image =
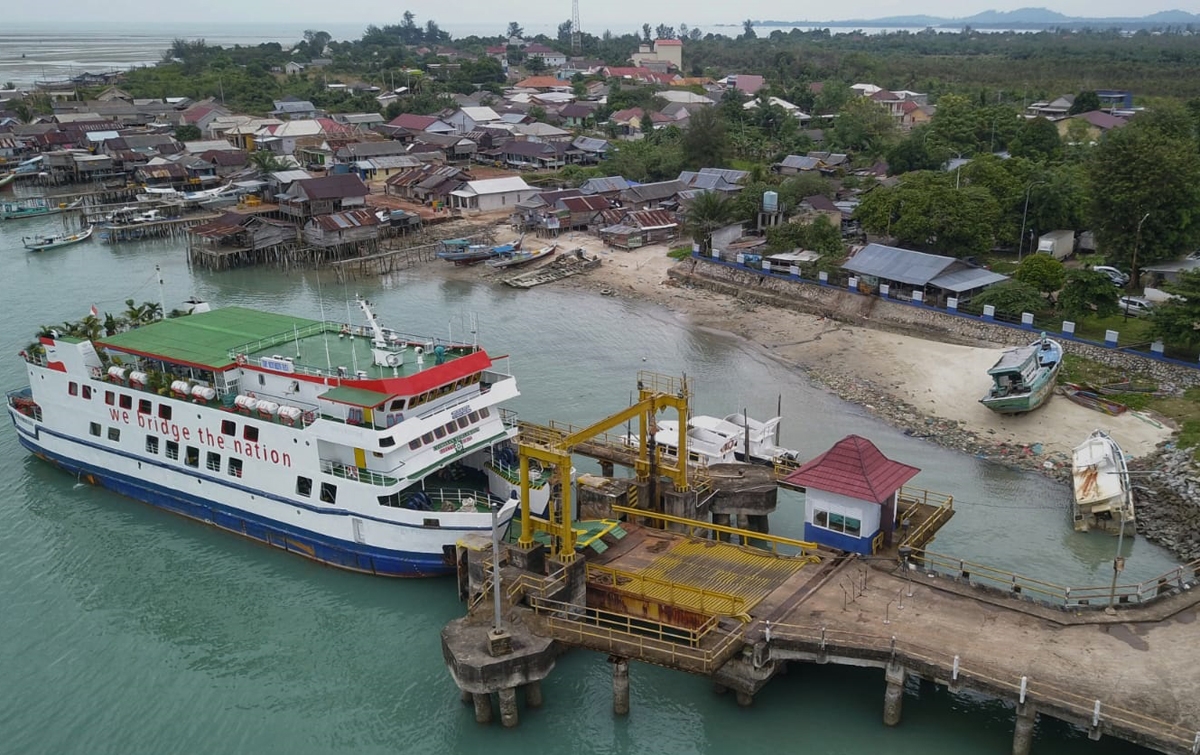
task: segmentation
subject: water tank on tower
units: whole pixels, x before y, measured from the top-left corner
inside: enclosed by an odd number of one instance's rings
[[[778,193],[774,191],[765,191],[763,194],[762,206],[764,212],[773,213],[778,211]]]

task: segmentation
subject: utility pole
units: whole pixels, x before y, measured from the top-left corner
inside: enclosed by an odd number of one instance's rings
[[[1142,217],[1137,224],[1135,236],[1135,242],[1132,253],[1130,276],[1130,282],[1136,286],[1138,278],[1137,261],[1137,256],[1140,244],[1140,230],[1144,222],[1149,216],[1151,212],[1147,212]],[[1123,319],[1127,322],[1129,315],[1129,307],[1127,305],[1123,307]]]

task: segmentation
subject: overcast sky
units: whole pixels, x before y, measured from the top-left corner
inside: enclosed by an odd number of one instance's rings
[[[382,24],[396,21],[407,4],[422,21],[431,17],[448,30],[465,23],[492,24],[516,20],[526,26],[555,25],[570,17],[571,0],[526,0],[503,2],[492,0],[460,0],[436,4],[411,2],[381,3],[376,0],[260,0],[200,0],[184,3],[159,0],[39,0],[30,2],[10,0],[4,3],[5,27],[12,23],[119,22],[131,25],[183,22],[224,25],[237,22],[274,23]],[[585,31],[638,27],[642,22],[697,25],[734,24],[745,18],[817,21],[922,14],[961,18],[987,9],[1008,10],[1039,5],[1036,0],[1008,2],[944,0],[846,0],[836,3],[781,4],[775,0],[743,0],[737,3],[671,0],[650,4],[637,0],[580,0],[582,25]],[[1044,6],[1071,16],[1138,16],[1181,7],[1179,0],[1149,0],[1137,3],[1117,0],[1063,0]]]

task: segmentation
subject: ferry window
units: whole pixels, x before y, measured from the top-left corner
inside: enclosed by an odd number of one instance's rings
[[[378,496],[379,505],[400,508],[400,501],[399,492],[386,495]]]
[[[200,454],[198,447],[188,446],[187,445],[184,459],[185,465],[192,467],[198,467]]]
[[[447,434],[452,434],[457,430],[456,424],[453,420],[444,426]]]
[[[108,440],[113,441],[120,441],[120,432],[119,428],[113,427],[109,427],[107,434]]]
[[[159,437],[152,435],[146,435],[146,452],[148,453],[157,455],[159,452]]]
[[[99,423],[91,422],[89,427],[89,431],[91,435],[96,437],[100,437],[101,433],[101,427]]]
[[[126,409],[132,409],[132,397],[128,395],[122,394],[119,398],[119,404],[121,408]]]
[[[228,475],[240,478],[242,477],[243,469],[243,461],[239,458],[230,457],[228,463]]]
[[[462,416],[457,419],[457,425],[460,430],[467,427],[469,423],[469,420],[467,416]]]
[[[172,407],[167,404],[159,404],[158,414],[161,419],[168,420],[172,419]]]
[[[480,417],[478,411],[472,411],[468,416],[469,422],[473,424],[478,422]]]
[[[430,518],[424,518],[423,521],[422,526],[426,528],[440,528],[440,523],[438,519]]]
[[[152,411],[152,402],[147,399],[140,399],[139,401],[138,414],[150,414]]]
[[[231,420],[222,420],[221,427],[221,433],[225,435],[232,436],[236,435],[236,423]]]
[[[480,417],[485,418],[490,417],[490,412],[489,408],[485,407],[480,410]]]
[[[92,388],[85,384],[82,388],[82,398],[89,401],[92,397]]]
[[[404,406],[404,399],[396,399],[392,401],[389,411],[399,411],[403,410]]]
[[[208,452],[206,456],[206,468],[211,471],[218,472],[221,470],[221,455],[213,452]]]
[[[410,404],[410,408],[417,405],[425,403],[427,399],[427,393],[422,393],[412,400]]]
[[[69,395],[74,396],[78,395],[78,384],[73,381],[69,382],[68,391]]]
[[[445,437],[446,432],[444,427],[439,427],[434,429],[434,435],[437,439],[441,439]]]
[[[260,387],[266,386],[265,385],[265,375],[264,375],[260,373],[258,376],[258,382]]]
[[[297,494],[306,497],[310,497],[312,490],[312,479],[302,476],[298,476],[297,481],[296,490]]]
[[[380,452],[372,451],[372,453],[373,457],[382,459],[384,455]]]
[[[395,445],[395,438],[390,436],[385,437],[381,438],[379,443],[380,447],[390,447]]]
[[[420,440],[424,444],[428,444],[433,442],[434,438],[433,433],[429,432],[422,435]]]
[[[326,482],[322,482],[320,492],[320,500],[325,503],[336,504],[337,486],[331,483]]]
[[[420,448],[421,444],[421,438],[415,438],[407,446],[412,450],[416,450]]]
[[[174,460],[178,460],[179,456],[179,445],[176,441],[168,440],[166,442],[166,452],[165,454],[168,459]]]
[[[113,391],[105,391],[105,403],[108,405],[115,405],[115,395]]]
[[[250,425],[245,425],[243,433],[244,439],[251,442],[258,442],[259,433],[258,428]]]

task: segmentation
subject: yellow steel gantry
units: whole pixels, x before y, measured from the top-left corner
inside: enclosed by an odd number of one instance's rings
[[[517,440],[520,471],[521,533],[517,544],[523,548],[533,547],[534,522],[530,510],[530,460],[535,459],[544,465],[552,465],[561,484],[561,496],[558,502],[551,493],[545,529],[553,538],[551,555],[565,563],[576,558],[574,536],[570,516],[572,509],[570,478],[573,447],[637,417],[639,424],[639,447],[634,471],[639,480],[648,480],[652,472],[670,478],[678,491],[689,489],[687,436],[689,412],[690,382],[686,377],[676,378],[640,370],[638,374],[638,400],[629,407],[582,429],[569,433],[541,427],[523,426]],[[663,462],[654,440],[654,418],[657,413],[672,408],[678,413],[677,452],[673,463]]]

